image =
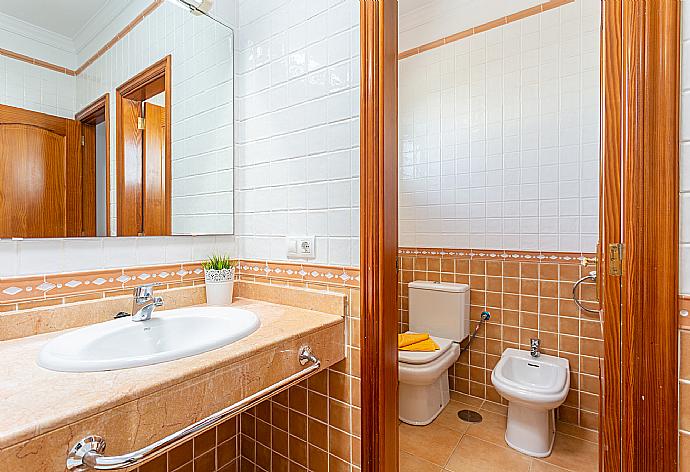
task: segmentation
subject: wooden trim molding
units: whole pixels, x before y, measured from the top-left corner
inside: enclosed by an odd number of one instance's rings
[[[623,93],[622,78],[621,34],[622,13],[619,2],[604,1],[602,7],[601,83],[602,137],[600,183],[600,242],[597,256],[599,260],[597,285],[601,298],[601,316],[603,320],[604,358],[601,363],[599,434],[599,462],[601,471],[620,471],[622,449],[620,432],[621,412],[621,278],[610,274],[606,248],[611,244],[619,244],[622,240],[621,164],[622,102]]]
[[[362,435],[361,448],[363,472],[398,471],[398,397],[397,328],[398,324],[397,295],[398,214],[397,111],[397,35],[398,10],[397,0],[361,0],[360,5],[361,57],[361,99],[360,103],[361,129],[361,197],[361,249],[361,375]]]
[[[83,123],[96,124],[104,122],[105,130],[105,140],[106,144],[105,149],[105,160],[106,164],[105,173],[105,183],[106,187],[105,198],[105,212],[106,226],[105,231],[107,236],[110,236],[111,223],[110,206],[111,183],[110,168],[111,151],[110,140],[110,124],[111,120],[110,113],[110,94],[106,93],[88,105],[79,112],[75,114],[75,120]]]
[[[75,114],[75,120],[85,122],[90,122],[100,115],[105,113],[106,120],[108,116],[107,111],[109,107],[109,93],[106,93],[89,104],[80,111]],[[96,120],[96,122],[100,122],[100,120]]]
[[[614,4],[605,11],[620,19],[620,36],[621,71],[620,136],[610,136],[621,141],[622,203],[622,241],[625,246],[625,261],[622,279],[620,351],[621,393],[620,411],[621,457],[620,469],[606,464],[605,470],[653,470],[674,471],[678,466],[678,343],[679,161],[680,38],[680,3],[671,0],[656,2],[604,2]],[[613,434],[610,418],[605,423],[609,436]],[[615,408],[607,406],[604,414],[615,414]],[[614,355],[616,346],[608,342],[609,348]],[[607,123],[617,118],[615,114],[605,119]]]
[[[509,23],[542,13],[549,10],[574,2],[576,0],[549,0],[544,3],[517,12],[488,22],[472,28],[465,30],[399,53],[397,58],[400,60],[443,46],[451,43],[489,30],[498,27],[503,26]]]

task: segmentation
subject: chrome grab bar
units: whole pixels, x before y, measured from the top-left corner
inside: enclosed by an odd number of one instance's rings
[[[590,274],[578,280],[573,286],[572,297],[577,306],[584,311],[590,313],[594,313],[598,314],[600,312],[597,310],[593,310],[585,307],[579,299],[577,295],[577,290],[580,285],[585,281],[590,280],[595,283],[596,283],[597,274],[596,271],[591,271]]]
[[[299,352],[299,361],[302,366],[312,362],[310,366],[228,407],[205,418],[152,444],[133,452],[117,456],[104,456],[106,444],[105,439],[97,435],[85,437],[70,450],[65,467],[71,471],[82,472],[93,470],[116,470],[139,465],[157,455],[169,450],[178,445],[192,436],[208,430],[225,420],[237,415],[255,406],[265,400],[268,396],[277,394],[289,388],[311,374],[319,370],[321,366],[320,359],[313,354],[309,346],[303,346]]]

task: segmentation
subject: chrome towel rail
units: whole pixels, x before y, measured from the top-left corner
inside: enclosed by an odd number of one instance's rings
[[[313,354],[309,346],[303,346],[299,352],[299,361],[301,365],[313,364],[308,367],[218,412],[137,451],[117,456],[104,456],[106,444],[105,439],[96,435],[86,437],[80,441],[70,450],[67,460],[66,466],[69,471],[82,472],[92,470],[116,470],[139,465],[155,456],[175,447],[192,436],[210,429],[225,420],[255,406],[271,395],[277,394],[287,389],[311,374],[319,370],[321,366],[320,359]]]
[[[597,274],[596,271],[592,271],[589,275],[583,277],[573,284],[572,295],[573,300],[579,308],[586,312],[590,313],[594,313],[598,314],[600,310],[595,310],[585,307],[579,299],[577,291],[580,285],[588,280],[594,283],[596,283]]]

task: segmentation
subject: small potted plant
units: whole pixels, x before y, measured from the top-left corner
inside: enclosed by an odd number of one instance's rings
[[[213,255],[201,264],[205,273],[206,297],[208,305],[224,306],[231,305],[233,298],[233,289],[235,269],[237,265],[238,261],[222,255]]]

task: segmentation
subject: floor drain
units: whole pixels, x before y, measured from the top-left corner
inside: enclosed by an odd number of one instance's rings
[[[482,422],[482,416],[478,412],[471,410],[462,410],[458,412],[458,417],[462,420],[466,422],[473,423],[478,423]]]

